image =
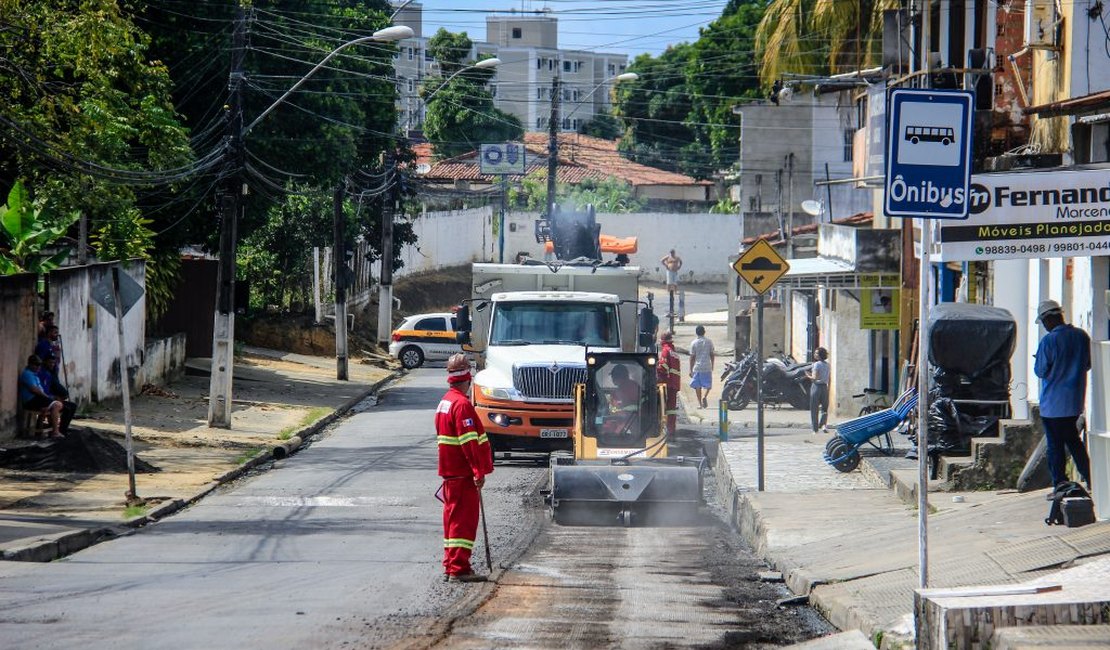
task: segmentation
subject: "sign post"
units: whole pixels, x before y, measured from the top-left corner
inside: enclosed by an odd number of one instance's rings
[[[886,180],[884,209],[887,216],[920,218],[920,240],[918,346],[918,502],[919,588],[928,586],[928,394],[928,316],[930,305],[931,277],[932,219],[967,219],[970,207],[971,137],[974,96],[971,92],[955,91],[896,89],[891,92],[886,148]]]
[[[139,502],[136,487],[131,425],[132,421],[130,399],[130,379],[127,365],[123,323],[123,318],[143,295],[144,289],[129,276],[121,271],[121,264],[112,266],[110,280],[106,277],[97,284],[91,292],[94,302],[115,315],[117,325],[121,387],[124,411],[124,426],[126,455],[129,480],[129,490],[126,496],[129,505]]]
[[[764,295],[789,269],[789,265],[773,247],[764,240],[760,239],[743,253],[733,265],[734,269],[757,294],[756,302],[757,320],[756,374],[757,398],[757,491],[764,491],[765,483],[764,440],[765,436],[764,429],[763,375],[763,337]]]
[[[480,172],[484,175],[501,175],[501,203],[498,224],[498,263],[504,263],[505,231],[506,200],[509,175],[524,175],[526,171],[525,148],[519,143],[509,142],[505,143],[485,144],[480,145],[480,155],[479,160]]]

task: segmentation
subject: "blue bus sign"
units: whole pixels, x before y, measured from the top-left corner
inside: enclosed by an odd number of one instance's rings
[[[884,210],[887,216],[941,219],[965,219],[969,216],[970,193],[972,114],[974,98],[972,93],[960,91],[897,89],[890,93],[885,172],[885,193]]]

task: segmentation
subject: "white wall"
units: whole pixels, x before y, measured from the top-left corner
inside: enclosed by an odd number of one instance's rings
[[[424,213],[413,221],[413,229],[418,239],[415,246],[405,246],[400,254],[405,266],[395,272],[396,277],[479,261],[490,261],[496,253],[496,239],[492,231],[493,209],[489,206],[469,209]],[[373,277],[379,277],[380,264],[376,262],[372,266]],[[511,257],[506,248],[506,258]]]
[[[700,213],[692,214],[648,213],[614,214],[602,213],[596,216],[604,234],[620,237],[636,236],[638,240],[638,252],[630,256],[632,265],[641,266],[646,280],[661,282],[665,280],[664,270],[659,262],[673,247],[685,264],[680,273],[680,281],[687,284],[724,282],[733,278],[735,274],[729,264],[729,257],[737,254],[741,237],[743,221],[739,215]],[[506,260],[511,261],[519,251],[527,251],[534,257],[542,259],[543,247],[534,240],[534,223],[538,216],[534,213],[511,212],[506,218]]]

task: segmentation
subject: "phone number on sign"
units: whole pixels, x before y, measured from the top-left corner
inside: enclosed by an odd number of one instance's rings
[[[1066,242],[1050,244],[1000,245],[979,246],[975,250],[976,255],[998,255],[1017,254],[1058,253],[1062,254],[1093,251],[1105,251],[1110,252],[1110,240],[1105,241],[1081,242]]]

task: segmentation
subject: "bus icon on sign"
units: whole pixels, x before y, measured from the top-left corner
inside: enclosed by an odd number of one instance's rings
[[[954,141],[954,129],[950,127],[912,126],[907,126],[905,130],[905,139],[913,144],[917,144],[921,142],[938,142],[946,147]]]

